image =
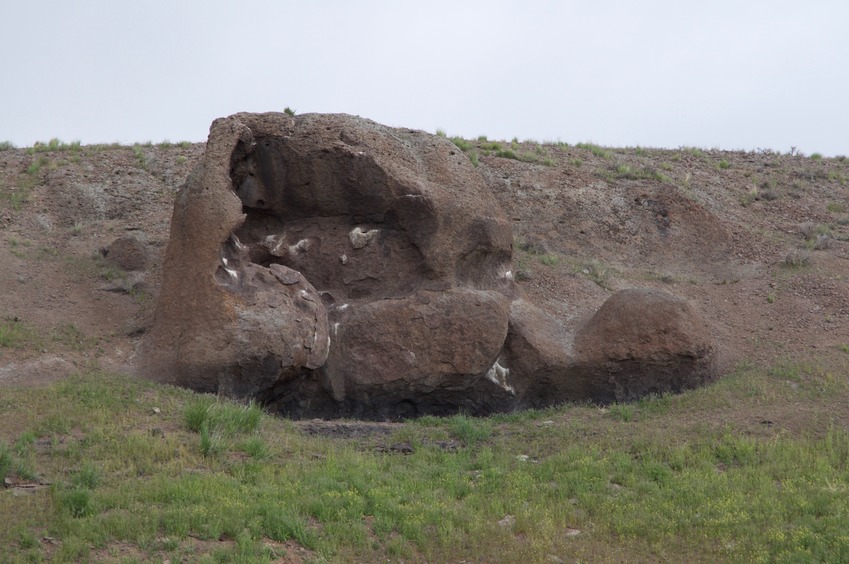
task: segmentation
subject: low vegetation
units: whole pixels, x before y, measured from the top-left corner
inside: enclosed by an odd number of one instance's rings
[[[0,495],[0,559],[80,561],[130,556],[137,560],[262,561],[297,556],[308,561],[418,560],[423,561],[667,560],[676,561],[846,561],[849,557],[845,518],[849,508],[849,435],[840,421],[849,397],[846,381],[829,365],[782,360],[765,370],[745,365],[712,387],[679,396],[651,397],[633,404],[599,407],[575,405],[477,419],[465,416],[427,417],[353,439],[326,437],[305,432],[310,428],[264,414],[258,408],[93,370],[42,389],[6,389],[0,400],[0,472],[14,485]],[[801,423],[786,427],[771,419],[803,401],[818,408]]]

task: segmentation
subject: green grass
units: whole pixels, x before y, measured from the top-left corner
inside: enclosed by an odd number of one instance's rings
[[[90,371],[42,389],[8,389],[0,397],[0,472],[13,473],[23,460],[52,485],[23,497],[0,491],[0,560],[47,559],[45,535],[57,540],[52,558],[61,561],[91,560],[119,547],[133,547],[136,560],[265,561],[282,557],[278,543],[297,542],[316,561],[548,561],[555,557],[571,561],[847,561],[849,540],[845,525],[849,507],[849,435],[841,418],[849,395],[846,354],[835,349],[829,362],[781,360],[764,369],[744,364],[713,386],[677,396],[649,397],[634,403],[599,407],[574,405],[489,417],[428,417],[395,426],[392,434],[350,439],[311,437],[291,422],[265,415],[258,408],[104,372]],[[207,453],[201,443],[203,429],[218,431],[218,443]],[[409,444],[406,454],[393,454],[379,445]],[[780,424],[768,426],[760,422],[769,417]]]
[[[474,146],[473,142],[465,140],[461,137],[453,137],[450,139],[461,151],[466,152],[470,151]]]
[[[0,152],[15,149],[15,145],[12,142],[8,141],[3,141],[1,142],[0,143]]]
[[[615,178],[621,179],[638,180],[642,179],[657,180],[657,181],[671,183],[671,178],[653,168],[649,167],[636,168],[626,164],[617,164],[612,170]]]
[[[66,143],[57,138],[53,138],[46,142],[37,142],[31,147],[27,149],[27,152],[31,154],[44,152],[67,151],[77,152],[81,150],[82,146],[80,141],[76,140],[70,143]]]
[[[615,273],[614,269],[594,260],[572,260],[572,272],[574,275],[585,276],[599,286],[608,290],[612,290],[612,279]]]
[[[72,323],[68,322],[52,327],[42,327],[14,318],[0,320],[0,358],[5,358],[11,356],[5,352],[11,350],[29,352],[63,350],[81,352],[98,349],[100,342],[99,338],[87,336]]]
[[[595,144],[589,143],[577,143],[576,148],[588,150],[593,155],[600,158],[607,159],[613,156],[611,152]]]

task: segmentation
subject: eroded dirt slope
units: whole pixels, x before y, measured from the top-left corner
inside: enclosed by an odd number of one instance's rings
[[[741,361],[770,362],[778,357],[824,357],[845,365],[849,348],[849,161],[764,152],[752,153],[684,149],[674,150],[624,149],[529,143],[480,141],[460,142],[513,222],[515,238],[514,266],[520,283],[535,302],[557,315],[564,325],[576,325],[596,310],[613,291],[633,287],[660,287],[691,300],[711,325],[725,353],[728,370]],[[138,339],[151,321],[174,196],[203,150],[202,144],[73,147],[60,145],[0,151],[0,330],[0,383],[24,384],[48,381],[94,362],[108,369],[129,370]],[[143,272],[127,273],[112,265],[102,252],[116,239],[127,235],[143,242],[150,258]]]

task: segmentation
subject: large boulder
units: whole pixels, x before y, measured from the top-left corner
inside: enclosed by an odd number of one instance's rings
[[[415,130],[389,128],[364,119],[343,115],[238,114],[213,122],[205,154],[176,198],[155,319],[140,349],[141,374],[158,381],[260,401],[279,412],[295,416],[359,416],[379,419],[462,412],[478,414],[578,400],[606,401],[632,398],[648,392],[683,389],[710,379],[710,341],[684,303],[651,295],[640,300],[612,298],[577,338],[561,322],[527,301],[512,279],[512,227],[467,157],[446,139]],[[669,341],[651,337],[653,329],[633,324],[654,325]],[[618,322],[629,330],[617,333]]]
[[[581,382],[587,398],[601,402],[630,401],[646,395],[679,392],[704,385],[718,378],[717,351],[705,323],[688,302],[663,291],[642,289],[630,289],[618,292],[609,298],[598,311],[576,334],[574,349],[574,373]]]
[[[177,197],[163,271],[163,282],[153,326],[141,350],[144,375],[160,381],[242,397],[255,397],[293,415],[360,415],[385,418],[463,409],[475,413],[509,408],[514,397],[506,383],[491,375],[507,332],[509,306],[515,291],[511,272],[512,228],[467,158],[450,141],[418,131],[387,128],[367,120],[344,115],[240,114],[214,121],[204,157]]]

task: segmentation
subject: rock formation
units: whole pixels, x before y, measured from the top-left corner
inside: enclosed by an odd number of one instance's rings
[[[205,155],[176,198],[156,317],[141,349],[143,375],[160,381],[233,396],[255,398],[280,412],[296,416],[355,416],[384,419],[462,411],[478,414],[567,401],[631,399],[647,392],[685,389],[715,377],[715,351],[695,314],[673,298],[647,294],[614,295],[576,339],[555,319],[527,301],[512,279],[512,227],[468,159],[447,139],[408,129],[395,129],[346,115],[238,114],[213,122]]]

